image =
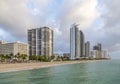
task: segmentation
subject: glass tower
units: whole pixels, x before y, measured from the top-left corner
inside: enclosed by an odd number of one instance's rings
[[[84,41],[84,36],[83,32],[79,30],[78,25],[74,24],[73,24],[70,29],[70,51],[71,59],[80,59],[81,56],[82,58],[85,54],[85,50]]]

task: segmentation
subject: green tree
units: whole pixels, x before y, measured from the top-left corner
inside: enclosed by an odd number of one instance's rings
[[[6,60],[9,61],[11,60],[11,58],[7,53],[6,58]]]
[[[22,60],[22,55],[18,52],[16,55],[17,58],[20,63],[23,59]]]
[[[17,58],[21,58],[21,55],[18,51],[17,56]]]
[[[13,53],[9,53],[11,54],[9,55],[11,59],[14,57]]]
[[[53,54],[51,57],[51,59],[52,61],[55,57]]]
[[[21,54],[21,58],[22,58],[24,62],[26,58],[27,59],[28,56],[25,54]]]
[[[32,55],[28,57],[30,58],[28,59],[33,60],[37,60],[37,56],[36,55]]]
[[[7,57],[3,54],[1,54],[0,57],[1,57],[1,61],[4,62],[5,62],[6,58]]]

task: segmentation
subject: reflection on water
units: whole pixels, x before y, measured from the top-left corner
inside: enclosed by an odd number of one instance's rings
[[[38,69],[30,70],[20,71],[14,72],[0,73],[0,84],[119,84],[120,82],[120,62],[119,60],[115,61],[114,60],[112,61],[101,61],[91,62],[75,64],[65,65],[51,67]]]

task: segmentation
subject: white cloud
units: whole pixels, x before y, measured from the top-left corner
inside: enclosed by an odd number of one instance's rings
[[[27,33],[27,29],[42,26],[48,25],[53,27],[54,31],[55,39],[55,50],[58,51],[69,52],[69,31],[70,25],[76,22],[80,24],[80,28],[82,29],[90,27],[91,25],[97,17],[99,17],[100,14],[98,10],[97,9],[98,1],[96,0],[62,0],[60,5],[57,0],[0,0],[0,22],[0,27],[5,31],[9,31],[10,35],[11,33],[11,38],[15,38],[17,41],[19,36],[19,40],[25,40]],[[62,45],[65,48],[61,48]],[[54,6],[58,6],[59,7],[54,7]]]
[[[76,23],[80,24],[80,29],[82,29],[85,33],[87,39],[93,42],[101,42],[107,48],[114,48],[111,46],[113,46],[119,43],[120,42],[119,38],[120,36],[120,29],[119,31],[120,24],[119,26],[120,18],[120,12],[118,8],[119,6],[120,1],[118,0],[102,0],[103,2],[101,6],[102,12],[100,9],[98,0],[62,0],[60,1],[62,2],[58,3],[59,0],[0,0],[0,25],[1,29],[5,31],[4,33],[9,33],[9,36],[7,35],[5,35],[11,38],[11,41],[20,40],[27,40],[27,29],[32,28],[34,28],[42,26],[52,26],[50,27],[54,29],[55,40],[54,44],[55,48],[55,52],[69,52],[69,39],[70,34],[69,30],[71,25],[76,22]],[[3,33],[0,37],[7,40]],[[101,18],[101,16],[103,20],[104,18],[104,22],[100,21],[97,21],[101,19]]]
[[[61,20],[60,22],[61,24],[65,23],[63,24],[68,24],[70,25],[76,22],[81,25],[82,28],[85,28],[90,26],[97,17],[99,17],[99,13],[100,14],[98,10],[97,11],[98,1],[96,0],[64,0],[62,4],[61,9],[58,16],[59,19],[57,20]]]
[[[59,11],[56,19],[57,21],[60,25],[59,29],[62,33],[61,37],[60,35],[61,43],[62,45],[63,43],[65,47],[64,47],[67,52],[69,52],[69,47],[70,47],[69,43],[70,39],[70,28],[73,23],[81,24],[79,26],[81,30],[86,31],[89,29],[93,30],[93,23],[94,23],[96,19],[100,17],[100,13],[97,7],[98,7],[98,0],[63,0],[59,9],[60,9]],[[89,34],[91,34],[90,32]]]
[[[113,0],[115,1],[111,0],[103,0],[103,5],[105,10],[106,9],[107,12],[106,13],[102,13],[104,14],[100,17],[102,17],[104,21],[104,25],[103,28],[105,32],[105,37],[102,38],[104,41],[106,47],[111,51],[120,51],[120,49],[118,45],[120,42],[120,38],[119,40],[120,34],[120,18],[119,20],[120,16],[120,12],[119,7],[120,0]]]
[[[11,0],[13,1],[9,0],[0,0],[0,25],[3,29],[11,32],[11,33],[15,36],[13,37],[18,36],[22,38],[27,35],[26,33],[28,28],[38,27],[42,25],[40,24],[44,24],[47,18],[46,16],[47,16],[48,11],[45,11],[46,7],[48,7],[48,4],[51,2],[48,0],[34,0],[36,1],[32,0]],[[31,8],[27,5],[31,5],[31,7],[34,7],[32,8]],[[33,3],[35,5],[32,5]],[[41,12],[41,16],[40,14]],[[42,14],[43,12],[43,16]]]

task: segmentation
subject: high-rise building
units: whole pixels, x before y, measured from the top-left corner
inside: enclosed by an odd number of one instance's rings
[[[81,58],[80,57],[80,38],[79,27],[78,29],[77,25],[73,24],[75,25],[72,25],[71,29],[70,27],[70,49],[71,59]]]
[[[100,52],[102,50],[102,46],[99,42],[97,45]]]
[[[109,57],[110,59],[109,54],[107,50],[102,50],[102,58],[104,59],[108,59]]]
[[[18,42],[8,43],[0,44],[0,54],[8,55],[12,53],[14,55],[19,54],[17,53],[29,55],[28,50],[29,52],[29,49],[28,44],[22,42],[16,41]]]
[[[98,46],[94,45],[96,46],[93,46],[93,50],[99,50]]]
[[[88,40],[85,44],[85,57],[89,57],[90,55],[90,42]]]
[[[85,36],[84,38],[84,34],[80,29],[80,57],[85,57],[85,44],[84,40]]]
[[[84,36],[83,32],[79,30],[78,26],[75,24],[74,23],[70,29],[70,53],[71,59],[80,59],[81,56],[82,58],[85,54],[84,41]]]
[[[93,47],[93,50],[97,50],[98,54],[96,57],[97,58],[102,58],[102,47],[100,46],[103,46],[99,43]]]
[[[99,43],[93,47],[93,50],[97,50],[101,51],[102,49],[102,45]]]
[[[54,55],[53,54],[53,30],[48,27],[42,27],[40,28],[32,29],[28,30],[28,38],[29,50],[29,54],[32,55],[45,55],[46,57]]]
[[[95,58],[99,58],[99,51],[97,50],[91,50],[90,53],[90,57]]]

